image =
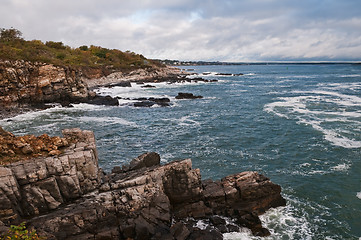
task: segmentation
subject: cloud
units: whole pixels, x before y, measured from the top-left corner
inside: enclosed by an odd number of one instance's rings
[[[265,0],[226,0],[222,1],[208,0],[201,1],[189,0],[155,0],[123,1],[115,0],[97,1],[93,0],[61,1],[35,0],[31,1],[21,0],[4,0],[0,12],[1,27],[14,27],[22,31],[25,39],[33,39],[61,41],[73,47],[92,44],[112,48],[135,51],[149,57],[188,60],[251,61],[274,60],[359,60],[361,55],[361,13],[361,2],[357,0],[340,1],[330,0],[311,1]]]

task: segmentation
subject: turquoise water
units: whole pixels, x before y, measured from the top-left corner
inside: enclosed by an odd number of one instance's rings
[[[128,97],[169,97],[172,103],[172,107],[137,108],[127,105],[127,101],[121,100],[122,107],[93,106],[85,104],[80,104],[68,109],[57,107],[40,112],[24,114],[0,123],[4,128],[17,134],[29,133],[59,135],[62,128],[77,127],[93,130],[96,136],[101,167],[109,172],[114,165],[122,165],[145,151],[155,151],[160,153],[163,162],[179,159],[192,158],[194,168],[201,168],[202,178],[219,179],[227,175],[241,171],[256,170],[266,175],[274,182],[282,186],[284,196],[288,201],[288,206],[270,211],[262,216],[262,220],[273,234],[269,239],[359,239],[361,233],[361,65],[340,64],[336,65],[253,65],[231,66],[192,66],[201,77],[221,80],[214,83],[168,84],[164,83],[154,84],[157,88],[153,89],[143,89],[134,83],[132,88],[99,89],[98,92],[105,95]],[[205,98],[195,100],[178,100],[174,98],[178,92],[190,92]],[[224,235],[228,239],[251,239],[248,232]],[[218,76],[216,73],[244,73],[244,76]],[[211,72],[205,76],[202,72]]]

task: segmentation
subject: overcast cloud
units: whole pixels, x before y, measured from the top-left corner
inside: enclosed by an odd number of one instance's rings
[[[189,60],[250,61],[295,60],[332,61],[355,60],[359,61],[361,56],[361,0],[355,0],[250,0],[152,0],[137,0],[132,1],[114,0],[0,0],[0,27],[8,28],[13,27],[19,29],[26,40],[39,39],[43,41],[61,41],[72,47],[84,45],[94,45],[123,50],[130,50],[150,58]]]

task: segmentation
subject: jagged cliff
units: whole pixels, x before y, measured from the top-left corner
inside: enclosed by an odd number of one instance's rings
[[[159,154],[153,153],[146,153],[134,159],[126,166],[114,168],[111,174],[106,174],[99,168],[94,136],[92,132],[78,129],[63,130],[64,139],[70,144],[62,148],[58,155],[32,158],[0,166],[0,226],[19,222],[26,219],[30,227],[34,227],[42,235],[50,239],[222,239],[222,232],[239,231],[239,226],[249,227],[254,235],[265,236],[270,232],[262,227],[258,216],[270,208],[284,205],[285,201],[280,194],[281,190],[280,186],[273,183],[267,178],[255,172],[245,172],[228,176],[219,181],[206,180],[202,181],[199,169],[192,169],[191,159],[173,162],[161,166]],[[205,229],[195,228],[195,223],[201,219],[211,225]],[[225,220],[223,217],[229,217],[235,221]]]
[[[87,87],[83,80],[81,71],[76,70],[68,67],[61,67],[43,63],[34,63],[23,61],[0,61],[0,108],[4,111],[10,111],[15,108],[31,106],[39,106],[45,103],[80,101],[84,101],[88,96],[88,92]]]
[[[121,83],[117,86],[130,86],[130,81],[137,82],[152,82],[165,81],[176,82],[185,79],[184,72],[177,68],[167,67],[155,67],[144,69],[139,69],[129,72],[102,72],[101,69],[83,68],[74,68],[66,66],[57,66],[45,63],[24,61],[8,61],[0,60],[0,118],[15,115],[23,111],[47,108],[46,103],[58,103],[66,107],[71,103],[77,103],[82,102],[103,105],[118,105],[117,99],[109,97],[99,96],[90,90],[101,86],[109,86]]]

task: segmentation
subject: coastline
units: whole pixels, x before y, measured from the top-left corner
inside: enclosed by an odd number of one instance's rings
[[[35,228],[40,235],[52,239],[115,239],[152,239],[222,239],[222,233],[241,231],[241,227],[246,227],[256,236],[267,236],[271,233],[262,226],[259,216],[269,209],[286,205],[285,199],[281,195],[281,187],[273,183],[266,177],[256,172],[243,172],[224,177],[221,181],[201,180],[200,169],[192,169],[192,163],[190,159],[175,161],[160,166],[160,155],[151,151],[135,158],[127,165],[114,167],[111,173],[105,173],[99,168],[97,152],[94,134],[90,131],[77,129],[64,129],[62,138],[54,137],[51,141],[52,152],[45,148],[43,156],[33,157],[34,149],[44,144],[38,141],[28,143],[24,137],[17,137],[5,131],[0,131],[1,147],[13,146],[5,156],[14,156],[13,152],[28,155],[30,159],[17,161],[0,166],[0,190],[2,198],[0,200],[0,231],[6,232],[10,224],[18,224],[26,219],[29,228]],[[210,226],[205,229],[198,228],[196,222],[208,222]],[[17,145],[6,143],[18,141],[23,138],[23,144]]]
[[[84,73],[80,70],[43,63],[35,63],[23,61],[0,61],[0,85],[3,89],[0,93],[0,119],[10,118],[23,113],[47,109],[55,104],[59,104],[63,106],[68,106],[72,103],[87,103],[101,105],[116,105],[116,99],[106,98],[98,95],[91,90],[105,86],[121,85],[126,82],[126,86],[130,86],[130,82],[144,83],[159,82],[172,82],[185,81],[189,73],[175,67],[157,67],[146,69],[140,69],[127,73],[117,71],[105,76],[95,73]]]

